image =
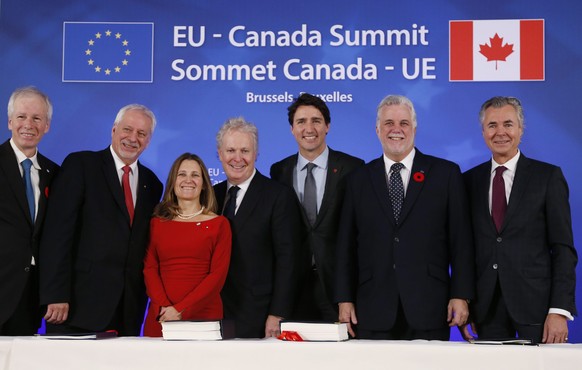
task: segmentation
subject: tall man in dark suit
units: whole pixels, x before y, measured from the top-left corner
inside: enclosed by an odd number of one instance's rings
[[[38,298],[38,246],[45,213],[49,186],[59,166],[38,152],[38,145],[44,135],[49,131],[53,109],[49,97],[34,87],[26,87],[15,90],[10,97],[8,105],[8,127],[12,134],[11,139],[0,145],[0,235],[1,241],[0,248],[0,335],[18,336],[36,334],[41,322],[41,315]]]
[[[354,171],[348,178],[338,237],[336,299],[339,303],[339,320],[350,323],[350,333],[364,339],[422,339],[449,340],[451,326],[464,324],[469,316],[467,299],[473,299],[474,287],[473,248],[467,199],[459,166],[451,162],[421,153],[414,145],[417,124],[415,111],[412,102],[403,96],[391,95],[382,100],[377,109],[376,131],[383,148],[383,156]]]
[[[214,186],[219,208],[231,221],[233,239],[230,266],[226,282],[222,291],[225,319],[234,319],[236,336],[243,338],[261,338],[279,335],[279,321],[290,316],[293,307],[297,284],[296,264],[302,236],[301,231],[299,210],[292,190],[264,176],[255,169],[258,147],[258,129],[240,117],[226,121],[217,133],[217,145],[219,157],[228,180]]]
[[[577,262],[577,253],[574,247],[567,183],[559,167],[525,157],[518,148],[524,129],[524,117],[522,105],[518,99],[511,97],[494,97],[483,103],[479,115],[483,137],[492,154],[492,159],[468,171],[464,175],[471,202],[471,216],[474,232],[476,252],[477,284],[477,298],[472,305],[472,319],[479,338],[488,339],[513,337],[517,336],[538,342],[559,343],[567,341],[568,332],[567,321],[577,314],[575,304],[575,269]],[[472,337],[466,325],[463,332],[466,339]]]
[[[329,148],[326,143],[326,137],[329,131],[331,120],[329,108],[321,98],[305,93],[297,98],[288,108],[288,119],[291,126],[291,131],[299,147],[299,153],[290,156],[272,165],[270,172],[271,178],[293,188],[302,206],[302,218],[307,234],[303,244],[302,256],[299,266],[301,272],[300,295],[291,319],[336,321],[338,316],[337,306],[333,299],[333,288],[335,265],[335,255],[339,217],[345,186],[345,176],[354,169],[364,164],[363,160]],[[306,191],[309,186],[308,172],[309,162],[314,165],[311,171],[316,196],[310,199]],[[309,209],[309,199],[315,200],[312,213]]]
[[[139,157],[149,144],[155,127],[156,120],[154,114],[145,106],[134,104],[123,107],[118,113],[113,126],[111,146],[99,152],[81,152],[70,154],[63,163],[61,172],[55,180],[49,204],[45,228],[40,249],[40,292],[41,304],[46,304],[47,332],[71,333],[85,331],[117,330],[120,335],[139,336],[147,300],[143,278],[143,259],[148,240],[149,224],[153,208],[159,201],[163,186],[154,173],[137,161]]]

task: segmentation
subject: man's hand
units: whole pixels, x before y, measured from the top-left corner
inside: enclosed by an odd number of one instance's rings
[[[466,324],[469,316],[469,310],[467,300],[454,298],[449,301],[447,312],[447,322],[449,323],[449,327],[460,326]]]
[[[270,314],[267,318],[265,326],[265,338],[273,337],[277,338],[280,334],[280,322],[282,318],[282,317],[275,316]]]
[[[542,341],[544,343],[563,343],[567,342],[568,338],[568,333],[567,318],[559,314],[551,313],[547,315],[544,326]]]
[[[55,303],[47,305],[47,311],[44,317],[47,323],[54,324],[61,324],[66,321],[68,317],[69,307],[69,303]]]
[[[473,322],[471,322],[458,326],[460,332],[463,338],[468,341],[476,338],[474,336],[478,334],[476,330],[475,326]],[[470,328],[472,330],[469,330],[469,326]]]
[[[357,325],[357,320],[354,303],[349,302],[340,302],[339,305],[339,315],[338,320],[343,323],[347,323],[348,331],[351,336],[355,338],[356,337],[355,332],[352,327],[352,325]]]

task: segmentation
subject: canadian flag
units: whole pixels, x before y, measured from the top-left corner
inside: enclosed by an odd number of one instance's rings
[[[499,81],[544,80],[544,19],[538,20],[485,20],[463,21],[450,21],[449,25],[450,37],[449,44],[450,56],[450,81]]]

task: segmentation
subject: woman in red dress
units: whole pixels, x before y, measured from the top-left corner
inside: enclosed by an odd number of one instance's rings
[[[172,320],[218,320],[223,318],[223,309],[220,293],[227,275],[231,251],[231,231],[229,222],[226,218],[215,213],[217,205],[207,168],[199,157],[187,152],[176,159],[169,173],[162,202],[155,208],[150,230],[150,241],[144,261],[144,274],[146,287],[150,302],[144,326],[144,336],[162,337],[160,322]]]

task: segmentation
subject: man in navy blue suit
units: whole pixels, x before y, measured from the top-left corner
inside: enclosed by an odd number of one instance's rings
[[[302,236],[301,231],[299,209],[292,190],[285,186],[262,175],[255,167],[258,150],[258,131],[255,125],[240,118],[233,118],[224,123],[217,134],[217,149],[227,180],[214,186],[219,208],[231,222],[233,241],[229,272],[221,294],[224,307],[224,318],[233,320],[235,324],[235,336],[241,338],[253,338],[276,337],[280,334],[279,320],[289,317],[292,311],[298,282],[297,267],[298,253]]]
[[[116,330],[120,336],[139,336],[147,301],[143,275],[143,260],[149,236],[149,225],[153,209],[159,201],[162,191],[162,185],[156,175],[138,160],[143,151],[148,147],[156,124],[155,114],[144,105],[132,104],[120,109],[115,119],[112,129],[110,146],[98,152],[86,151],[69,154],[63,163],[62,169],[53,184],[40,251],[40,303],[48,306],[45,318],[47,325],[47,333],[74,333],[90,331]]]
[[[8,108],[8,127],[12,133],[11,139],[0,145],[0,235],[2,239],[0,250],[0,335],[32,335],[36,333],[41,323],[41,315],[38,297],[38,248],[46,207],[49,187],[59,168],[55,163],[38,152],[38,145],[45,134],[49,131],[53,108],[48,96],[34,87],[26,87],[15,90],[9,99]],[[24,162],[29,162],[31,192],[27,195],[25,184],[25,169]]]
[[[293,314],[290,319],[301,320],[315,320],[336,321],[338,316],[337,306],[333,300],[333,290],[338,224],[345,186],[345,178],[350,172],[364,164],[363,160],[330,148],[325,141],[330,128],[331,118],[329,109],[322,99],[304,92],[288,108],[288,119],[292,133],[298,145],[299,152],[271,165],[271,178],[293,188],[302,204],[302,222],[307,232],[303,245],[299,267],[302,288]],[[306,182],[309,163],[313,166],[312,171],[315,191],[314,202],[314,212],[309,213],[307,209]]]
[[[350,324],[350,334],[363,339],[379,339],[410,340],[414,339],[449,340],[450,327],[465,324],[469,314],[468,302],[474,295],[474,258],[468,205],[460,168],[455,163],[421,153],[414,145],[417,124],[414,106],[410,100],[403,96],[391,95],[383,99],[377,109],[376,131],[383,148],[383,156],[354,171],[349,177],[341,217],[338,239],[336,282],[336,300],[339,304],[339,320]]]
[[[477,280],[477,299],[471,304],[473,328],[481,339],[512,338],[516,336],[529,339],[535,342],[560,343],[567,341],[568,331],[567,320],[572,320],[576,314],[575,299],[575,269],[577,262],[577,253],[574,247],[567,183],[559,167],[528,158],[518,149],[524,130],[524,117],[522,105],[516,97],[494,97],[483,103],[479,116],[483,137],[492,154],[493,158],[464,173],[471,204],[471,216],[475,237]],[[469,340],[472,336],[466,325],[462,330],[465,338]]]

